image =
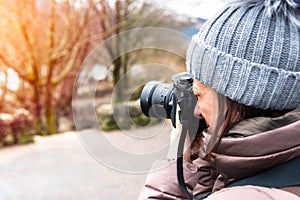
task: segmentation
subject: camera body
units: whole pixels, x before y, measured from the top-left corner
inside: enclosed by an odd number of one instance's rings
[[[185,72],[177,74],[172,77],[173,84],[164,83],[156,81],[151,81],[146,84],[142,91],[140,99],[140,103],[142,111],[147,117],[161,118],[166,119],[171,119],[173,127],[176,127],[176,120],[177,104],[180,107],[179,118],[182,124],[185,123],[188,125],[189,131],[191,133],[197,134],[206,128],[205,121],[199,119],[194,116],[194,109],[197,102],[197,98],[194,94],[192,89],[193,83],[193,79],[189,73]]]

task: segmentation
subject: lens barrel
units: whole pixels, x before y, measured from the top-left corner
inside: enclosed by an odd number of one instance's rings
[[[160,118],[166,118],[170,119],[171,117],[172,106],[173,90],[174,89],[172,84],[164,83],[156,81],[150,81],[150,82],[146,84],[142,91],[140,99],[140,102],[141,108],[144,114],[149,117]]]

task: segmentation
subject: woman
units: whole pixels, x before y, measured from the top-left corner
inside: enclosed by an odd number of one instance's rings
[[[206,199],[300,199],[300,183],[286,184],[275,189],[259,186],[255,183],[246,186],[230,187],[234,184],[248,177],[252,177],[282,164],[294,162],[300,155],[300,3],[292,0],[264,0],[241,0],[227,5],[212,18],[206,22],[199,33],[193,37],[187,53],[187,70],[194,78],[193,90],[198,99],[194,113],[200,118],[204,118],[208,127],[199,141],[193,142],[192,153],[187,155],[183,164],[185,180],[189,191],[195,196],[210,194]],[[145,186],[139,199],[187,199],[186,195],[181,191],[177,183],[176,162],[169,160],[170,164],[162,170],[148,175]],[[198,158],[193,160],[190,155],[194,153],[196,146]]]

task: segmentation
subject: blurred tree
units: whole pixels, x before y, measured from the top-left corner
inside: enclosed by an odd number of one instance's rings
[[[166,11],[159,8],[148,0],[113,0],[115,1],[108,0],[87,0],[91,9],[95,17],[93,21],[94,27],[96,27],[101,34],[101,41],[110,38],[111,43],[106,46],[106,50],[112,61],[111,68],[113,86],[116,85],[121,77],[125,75],[130,65],[135,62],[140,58],[137,52],[133,54],[129,53],[123,54],[122,50],[124,46],[137,46],[136,44],[143,41],[139,38],[143,36],[134,35],[133,37],[129,36],[127,38],[115,36],[118,34],[135,28],[152,27],[168,27],[177,25],[180,23],[178,19]],[[125,88],[116,88],[117,96],[122,96],[122,92]]]
[[[0,99],[6,99],[8,91],[17,103],[10,101],[12,107],[22,107],[31,112],[34,118],[34,125],[36,134],[51,134],[57,131],[59,117],[71,112],[71,102],[74,82],[82,62],[91,49],[98,43],[126,30],[145,27],[167,27],[172,28],[185,21],[179,21],[170,14],[145,0],[29,0],[0,0],[0,70],[4,75],[4,82],[1,87]],[[108,54],[112,59],[112,84],[117,84],[119,80],[127,71],[129,66],[135,61],[140,58],[138,53],[132,54],[121,54],[123,46],[140,42],[139,37],[132,37],[128,40],[115,36],[115,41],[106,49]],[[17,74],[19,85],[18,90],[10,91],[7,87],[7,69],[11,69]],[[7,109],[6,105],[2,107]]]
[[[34,115],[35,129],[38,134],[52,134],[56,132],[57,126],[57,120],[60,111],[55,108],[61,108],[67,105],[70,107],[70,101],[72,93],[72,88],[65,88],[66,83],[73,85],[77,72],[83,59],[88,52],[89,46],[88,40],[90,32],[87,28],[88,14],[88,9],[85,7],[77,7],[81,1],[71,0],[66,1],[44,0],[14,0],[10,1],[0,0],[0,59],[4,66],[13,69],[21,80],[22,85],[20,89],[30,88],[31,92],[27,91],[26,96],[19,94],[19,99],[29,98],[33,106],[27,105],[30,110]],[[62,96],[68,99],[61,101]]]

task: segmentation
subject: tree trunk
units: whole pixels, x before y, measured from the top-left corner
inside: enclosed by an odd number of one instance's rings
[[[53,106],[49,105],[51,106],[47,106],[46,111],[46,122],[47,130],[47,134],[52,134],[56,133],[57,129],[57,125],[54,115],[54,110]]]
[[[121,57],[116,58],[113,62],[113,85],[116,86],[120,78],[120,72],[122,67],[121,64],[122,64],[121,61]]]
[[[46,118],[46,128],[47,134],[52,134],[56,133],[57,129],[57,124],[55,118],[55,113],[53,103],[53,90],[51,85],[47,85],[46,94],[45,110]]]
[[[34,92],[33,99],[35,108],[34,117],[34,126],[36,134],[40,134],[41,135],[43,134],[42,129],[42,123],[41,110],[42,108],[40,102],[40,91],[37,85],[34,85]]]
[[[113,74],[113,84],[115,93],[117,98],[116,100],[117,102],[121,100],[122,100],[123,94],[123,87],[120,83],[119,85],[118,83],[121,77],[121,72],[122,66],[121,57],[118,57],[113,63],[114,66],[112,74]],[[116,86],[118,87],[115,87]]]

